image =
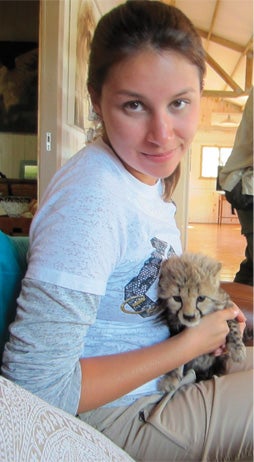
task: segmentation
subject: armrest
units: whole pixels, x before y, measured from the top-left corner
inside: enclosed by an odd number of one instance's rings
[[[245,315],[246,319],[246,323],[247,331],[252,332],[251,336],[252,340],[248,341],[248,345],[253,345],[253,291],[253,287],[249,285],[233,282],[221,282],[221,287],[229,294],[231,299],[236,303]]]
[[[253,287],[248,285],[234,282],[221,282],[221,287],[229,294],[231,298],[243,311],[247,311],[248,314],[253,316]]]

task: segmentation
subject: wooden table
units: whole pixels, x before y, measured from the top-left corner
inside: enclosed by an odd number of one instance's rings
[[[31,218],[23,217],[16,217],[0,216],[0,230],[9,235],[16,236],[25,236],[29,234],[29,230],[32,219]]]

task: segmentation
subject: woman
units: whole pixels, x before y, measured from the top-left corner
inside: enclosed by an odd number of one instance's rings
[[[88,88],[95,112],[102,122],[103,136],[71,159],[55,176],[45,194],[31,228],[29,265],[18,302],[17,318],[11,329],[11,337],[5,348],[3,373],[53,404],[81,417],[107,435],[136,459],[145,461],[202,460],[219,461],[251,456],[251,378],[251,361],[241,366],[245,371],[182,388],[172,397],[158,393],[157,383],[160,376],[199,355],[208,352],[220,353],[228,331],[227,320],[237,317],[243,328],[245,319],[236,306],[204,317],[200,325],[169,339],[167,328],[156,321],[156,288],[161,261],[173,253],[181,253],[180,237],[174,220],[175,206],[170,199],[179,177],[180,162],[188,149],[197,128],[205,67],[201,42],[191,23],[179,10],[159,2],[130,1],[118,7],[102,18],[96,29],[92,45],[89,65]]]

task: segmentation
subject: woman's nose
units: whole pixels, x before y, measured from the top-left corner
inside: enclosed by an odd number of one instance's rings
[[[147,140],[151,143],[155,144],[159,146],[162,146],[174,136],[174,124],[173,117],[169,114],[157,114],[152,117],[149,122],[149,126],[147,136]]]

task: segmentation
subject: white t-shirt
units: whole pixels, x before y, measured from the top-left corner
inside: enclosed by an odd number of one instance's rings
[[[26,277],[54,284],[69,289],[101,296],[96,322],[90,327],[84,342],[83,357],[116,353],[150,345],[165,339],[169,336],[167,327],[154,322],[156,314],[157,284],[161,261],[172,253],[181,254],[180,234],[175,222],[175,204],[162,201],[160,180],[155,186],[146,185],[134,177],[125,169],[120,161],[100,139],[95,144],[87,147],[74,156],[64,167],[57,172],[42,200],[40,208],[32,223],[31,230],[31,254],[28,271]],[[152,381],[118,401],[117,404],[127,404],[140,396],[157,391],[156,381]]]

